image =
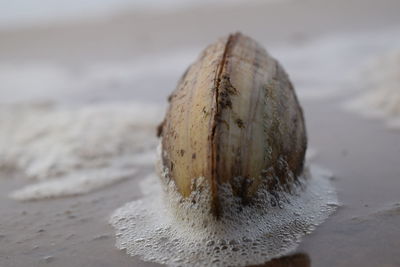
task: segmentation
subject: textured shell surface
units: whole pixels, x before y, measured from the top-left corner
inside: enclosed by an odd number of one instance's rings
[[[239,33],[221,39],[207,47],[196,61],[188,68],[169,99],[170,104],[160,130],[163,168],[168,169],[168,178],[174,181],[177,189],[183,197],[188,197],[193,190],[202,190],[194,187],[194,181],[200,177],[204,177],[211,189],[213,211],[217,214],[221,211],[218,199],[218,188],[223,184],[229,183],[235,195],[248,203],[259,187],[260,183],[264,182],[269,190],[290,190],[290,186],[295,183],[303,170],[307,139],[303,113],[290,80],[280,64],[274,59],[254,40]]]

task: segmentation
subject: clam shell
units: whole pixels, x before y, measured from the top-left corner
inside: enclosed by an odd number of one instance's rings
[[[172,179],[181,195],[186,198],[195,190],[203,190],[194,186],[194,181],[203,176],[211,189],[212,210],[217,216],[221,210],[218,199],[218,187],[229,182],[235,195],[239,197],[246,203],[250,201],[261,183],[266,183],[268,191],[288,190],[302,173],[307,142],[303,113],[289,78],[279,63],[269,55],[256,41],[239,33],[235,33],[212,44],[205,49],[197,60],[186,71],[169,99],[170,104],[163,123],[158,130],[162,140],[162,164],[168,171],[168,179]]]

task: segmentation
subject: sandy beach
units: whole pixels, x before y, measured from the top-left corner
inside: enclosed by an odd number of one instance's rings
[[[334,214],[311,234],[305,237],[291,257],[266,263],[265,266],[400,266],[400,230],[400,178],[400,129],[387,129],[381,119],[370,119],[345,109],[343,104],[363,91],[363,67],[369,60],[399,49],[400,19],[400,2],[395,0],[372,1],[354,0],[325,1],[303,0],[241,3],[187,7],[177,10],[145,12],[127,9],[109,16],[0,30],[0,127],[6,125],[0,138],[0,186],[0,266],[157,266],[158,264],[141,261],[115,248],[115,231],[109,224],[109,219],[114,210],[143,195],[137,184],[154,170],[154,165],[140,162],[137,158],[133,165],[136,174],[100,186],[88,193],[73,193],[45,199],[20,201],[9,197],[11,193],[48,178],[33,177],[43,169],[28,169],[41,154],[35,154],[35,144],[29,141],[32,136],[40,136],[40,128],[36,135],[23,135],[41,118],[49,124],[59,120],[54,132],[68,132],[69,120],[84,118],[85,126],[92,118],[97,121],[108,111],[101,105],[128,106],[132,103],[151,104],[163,112],[167,97],[186,68],[206,45],[231,32],[240,31],[256,39],[275,57],[280,61],[294,81],[305,115],[310,148],[315,151],[313,163],[331,172],[341,205]],[[145,147],[133,146],[110,142],[111,145],[128,147],[123,156],[155,146],[155,129],[150,125],[123,117],[124,110],[118,112],[114,110],[117,117],[129,124],[139,123],[151,140]],[[45,149],[57,148],[57,141],[73,144],[78,151],[85,144],[75,143],[60,133],[61,138],[41,143],[47,145]],[[65,154],[52,151],[58,157],[70,156],[74,164],[81,159],[66,149]],[[123,137],[130,128],[121,128],[116,134],[110,130],[109,139]],[[26,160],[21,162],[12,154],[14,147],[16,152],[25,154]],[[114,151],[112,146],[104,158],[110,166]],[[14,123],[12,113],[22,107],[27,109],[26,113],[19,113]],[[80,132],[90,128],[76,128],[76,136],[91,137]],[[13,131],[22,130],[21,139],[13,138]],[[86,118],[78,111],[91,108]],[[100,129],[106,132],[108,125],[100,125]],[[50,114],[60,114],[53,118]]]

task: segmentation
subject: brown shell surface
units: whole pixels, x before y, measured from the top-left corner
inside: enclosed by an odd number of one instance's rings
[[[197,61],[192,64],[184,74],[170,98],[170,105],[160,131],[162,138],[162,158],[164,167],[168,168],[170,178],[174,180],[178,190],[184,197],[188,197],[194,189],[193,180],[204,176],[211,186],[213,210],[218,213],[220,209],[218,201],[218,186],[224,183],[230,183],[235,194],[245,201],[249,201],[261,182],[267,180],[268,190],[278,190],[289,187],[302,172],[307,142],[303,113],[289,78],[278,62],[270,56],[255,40],[238,33],[219,40],[205,49]]]

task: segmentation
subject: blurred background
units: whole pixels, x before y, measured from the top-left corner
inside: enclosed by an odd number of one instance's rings
[[[166,1],[101,0],[97,1],[60,0],[56,1],[24,0],[9,1],[1,0],[0,19],[0,102],[12,102],[22,100],[81,101],[120,100],[129,98],[162,101],[174,87],[177,80],[188,64],[193,61],[204,47],[218,38],[232,32],[239,31],[254,38],[263,44],[271,54],[281,61],[299,87],[312,75],[313,81],[308,84],[309,89],[322,78],[332,79],[332,72],[339,71],[344,76],[354,69],[354,65],[364,63],[368,58],[398,45],[399,2],[395,0],[359,0],[319,1],[313,0],[187,1],[180,0]],[[321,95],[332,91],[321,92],[330,83],[325,83],[323,87],[307,93]]]
[[[293,82],[305,112],[312,162],[324,166],[335,175],[334,183],[342,205],[334,215],[301,243],[294,260],[302,259],[303,266],[400,266],[400,230],[399,166],[400,144],[400,0],[394,0],[202,0],[85,0],[0,0],[0,266],[156,266],[129,257],[114,247],[114,231],[108,224],[108,219],[113,210],[140,196],[137,181],[154,171],[155,126],[162,120],[168,96],[185,70],[206,46],[221,37],[239,31],[255,39],[282,64]],[[265,266],[286,266],[279,260]],[[290,264],[290,256],[284,263]]]

